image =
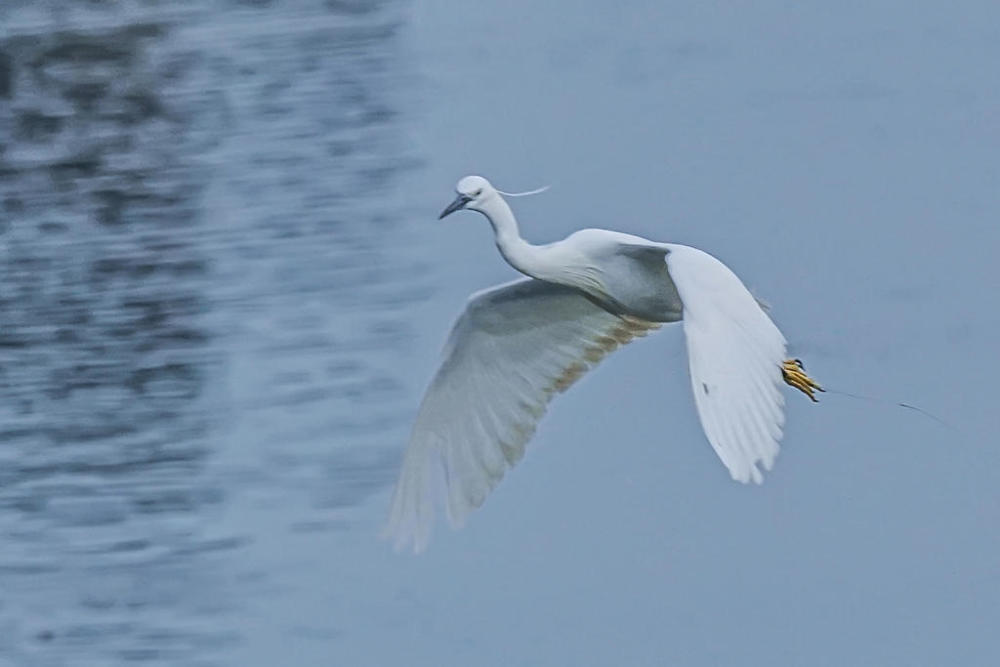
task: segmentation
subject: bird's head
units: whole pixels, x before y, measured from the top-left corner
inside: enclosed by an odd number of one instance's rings
[[[467,209],[482,212],[484,204],[498,193],[487,180],[481,176],[471,175],[461,179],[456,186],[457,198],[439,214],[439,220],[458,210]]]

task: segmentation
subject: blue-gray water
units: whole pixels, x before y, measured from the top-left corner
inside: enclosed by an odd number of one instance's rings
[[[1000,421],[990,392],[1000,369],[996,348],[1000,200],[1000,8],[994,3],[638,3],[368,1],[48,2],[0,5],[0,665],[661,665],[994,665],[1000,658],[994,635],[1000,619]],[[786,446],[762,487],[734,485],[703,439],[689,394],[682,340],[677,327],[623,350],[555,403],[526,458],[460,533],[438,529],[428,554],[397,556],[376,538],[410,420],[451,320],[470,291],[510,278],[481,220],[470,214],[434,221],[460,175],[481,172],[507,190],[554,184],[549,194],[515,201],[526,237],[544,242],[589,225],[701,246],[725,260],[761,295],[811,372],[833,388],[919,404],[950,422],[951,429],[897,407],[827,395],[818,407],[791,395]]]

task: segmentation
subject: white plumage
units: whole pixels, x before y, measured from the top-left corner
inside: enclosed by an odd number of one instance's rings
[[[599,229],[582,230],[553,245],[533,246],[520,238],[514,216],[500,194],[483,177],[469,176],[457,183],[458,196],[441,217],[463,208],[481,212],[491,221],[501,255],[514,267],[529,277],[474,294],[452,330],[441,366],[427,390],[415,422],[393,498],[385,533],[399,548],[411,543],[418,553],[426,547],[435,515],[434,498],[443,471],[447,513],[453,526],[459,526],[521,457],[553,394],[564,390],[615,348],[666,323],[683,319],[694,399],[707,439],[735,480],[760,482],[778,453],[783,424],[782,363],[785,357],[785,338],[735,274],[711,255],[687,246],[653,242],[635,236]]]

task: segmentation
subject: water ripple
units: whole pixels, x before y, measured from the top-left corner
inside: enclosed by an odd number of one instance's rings
[[[424,269],[410,258],[405,237],[387,244],[396,216],[388,193],[402,172],[416,164],[404,149],[397,96],[399,7],[393,2],[179,3],[160,8],[137,0],[123,3],[40,3],[0,9],[0,208],[3,212],[0,289],[0,654],[16,664],[225,664],[225,648],[240,642],[241,600],[246,588],[268,590],[267,575],[238,565],[255,536],[217,522],[221,514],[251,507],[261,495],[305,509],[288,518],[289,531],[344,530],[351,520],[328,512],[348,509],[387,484],[397,459],[385,440],[401,428],[403,391],[392,367],[409,336],[404,312],[429,294]],[[336,641],[335,629],[301,626],[302,635]],[[389,275],[378,269],[390,263],[406,269]]]

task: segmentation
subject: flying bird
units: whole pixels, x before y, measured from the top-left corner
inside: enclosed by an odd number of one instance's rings
[[[438,218],[463,210],[478,211],[490,221],[501,256],[526,277],[473,294],[450,333],[441,365],[424,396],[405,453],[384,533],[399,549],[411,544],[417,553],[426,547],[435,515],[434,499],[443,479],[446,513],[453,527],[461,526],[469,513],[480,505],[509,469],[520,460],[552,396],[563,391],[615,349],[668,323],[682,321],[687,345],[690,377],[698,414],[707,439],[735,481],[761,483],[763,470],[770,470],[778,452],[784,422],[782,380],[816,400],[813,391],[823,389],[805,373],[800,361],[786,358],[786,340],[756,299],[728,267],[706,252],[685,245],[654,242],[641,237],[602,229],[584,229],[552,244],[534,245],[521,238],[516,220],[503,195],[481,176],[468,176],[457,182],[457,196]]]

